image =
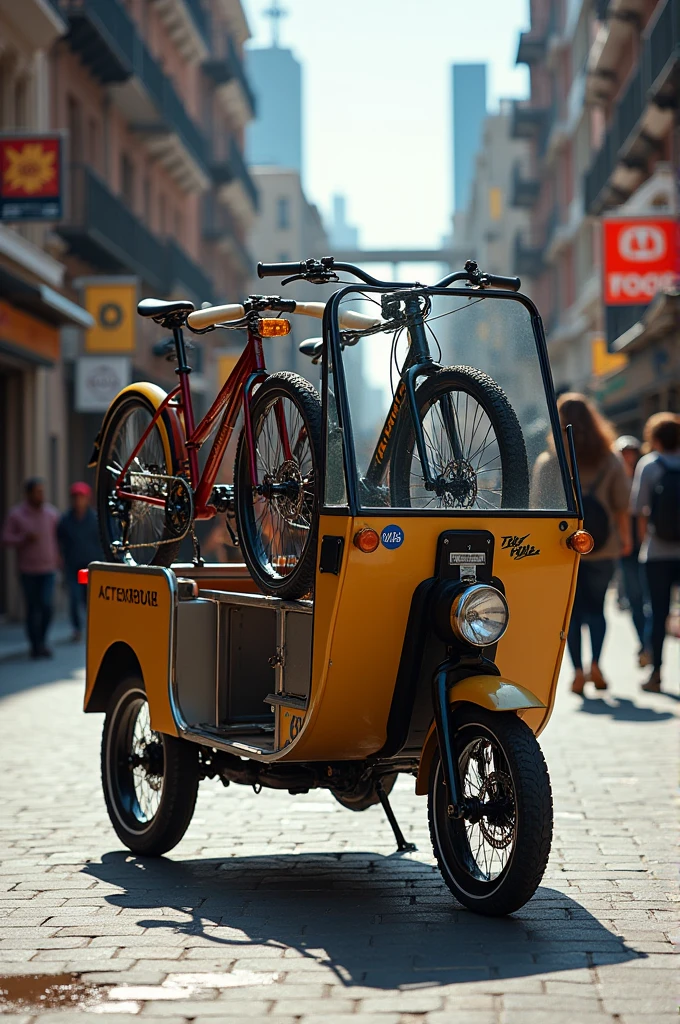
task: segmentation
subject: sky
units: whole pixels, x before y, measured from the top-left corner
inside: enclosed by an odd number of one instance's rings
[[[288,15],[281,20],[280,44],[291,49],[303,66],[304,186],[309,199],[327,213],[334,192],[347,196],[349,220],[358,226],[363,248],[437,246],[449,230],[452,208],[451,63],[488,63],[487,104],[492,113],[503,96],[525,97],[528,92],[527,70],[515,65],[519,32],[528,28],[528,0],[317,0],[280,0]],[[249,46],[270,46],[272,25],[264,13],[272,0],[243,0],[253,36]]]

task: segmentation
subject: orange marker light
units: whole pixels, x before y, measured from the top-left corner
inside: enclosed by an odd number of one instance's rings
[[[82,569],[79,569],[77,573],[77,580],[79,584],[87,584],[89,576],[89,570],[86,568]]]
[[[594,547],[594,540],[590,533],[585,530],[578,530],[567,538],[567,545],[575,551],[583,555],[590,553]]]
[[[283,318],[264,318],[259,320],[259,332],[262,337],[269,337],[284,336],[289,334],[291,330],[291,322]]]
[[[366,527],[361,529],[354,535],[353,542],[355,546],[365,553],[372,553],[378,548],[380,541],[378,533],[371,528]]]

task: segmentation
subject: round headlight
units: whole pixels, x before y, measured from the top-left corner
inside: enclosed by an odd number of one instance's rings
[[[453,602],[450,614],[451,627],[455,635],[465,642],[476,646],[483,647],[496,643],[504,634],[508,625],[509,613],[507,602],[503,594],[492,586],[481,584],[474,584],[457,596]]]

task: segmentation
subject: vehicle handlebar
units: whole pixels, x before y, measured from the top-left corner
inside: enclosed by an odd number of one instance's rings
[[[514,291],[519,291],[521,285],[521,281],[519,277],[509,277],[491,274],[484,274],[485,286]]]
[[[306,265],[304,261],[296,262],[274,263],[269,264],[263,263],[257,263],[257,273],[259,278],[272,277],[280,277],[288,275],[297,275],[306,273]]]
[[[186,323],[191,329],[200,331],[213,326],[243,319],[247,315],[244,306],[239,304],[212,306],[189,313]],[[319,319],[323,318],[326,303],[322,302],[297,302],[293,300],[281,300],[277,296],[264,300],[269,308],[286,312],[299,314]],[[338,317],[340,329],[351,330],[368,330],[379,326],[382,322],[380,317],[374,317],[350,310],[340,310]]]
[[[229,304],[218,306],[209,306],[204,309],[196,310],[187,316],[187,323],[189,327],[195,330],[201,330],[217,324],[233,321],[241,319],[245,316],[245,310],[242,304]]]

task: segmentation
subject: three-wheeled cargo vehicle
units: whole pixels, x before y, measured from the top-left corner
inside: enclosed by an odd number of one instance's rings
[[[536,737],[549,721],[564,646],[580,553],[589,550],[569,433],[559,425],[541,318],[515,279],[492,278],[470,263],[435,286],[377,281],[359,269],[328,259],[259,267],[261,276],[288,276],[326,283],[348,274],[323,311],[323,339],[301,345],[310,360],[310,381],[320,369],[320,420],[291,418],[286,389],[259,367],[246,420],[233,488],[215,484],[213,511],[222,503],[238,530],[247,564],[168,563],[163,547],[182,513],[184,535],[191,525],[192,449],[185,394],[171,400],[155,387],[132,384],[146,404],[145,436],[157,429],[173,464],[148,461],[134,436],[116,462],[101,438],[125,439],[130,421],[115,420],[116,402],[99,441],[100,507],[112,559],[89,567],[86,712],[105,712],[101,772],[108,811],[119,838],[137,854],[158,855],[176,846],[190,822],[200,779],[209,778],[301,794],[322,786],[354,812],[381,802],[401,850],[408,848],[387,799],[398,773],[412,774],[418,794],[427,795],[431,842],[444,879],[457,900],[483,915],[509,914],[531,898],[545,870],[553,830],[549,775]],[[258,347],[266,335],[264,310],[296,312],[294,300],[253,295],[244,305],[192,311],[192,304],[152,302],[142,309],[173,330],[180,372],[186,363],[182,330],[238,325]],[[136,549],[131,523],[147,505],[161,520],[157,547],[148,539]],[[301,438],[310,464],[302,467]]]

